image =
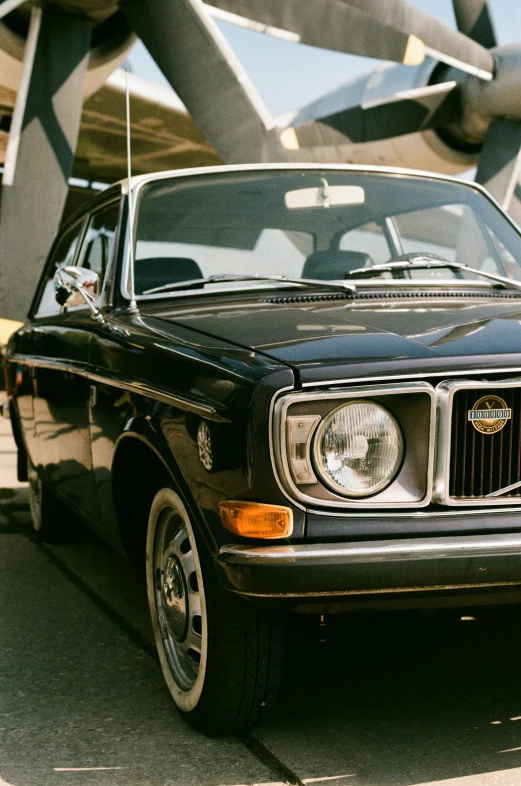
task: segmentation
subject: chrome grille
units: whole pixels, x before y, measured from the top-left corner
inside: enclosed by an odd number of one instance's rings
[[[452,413],[449,479],[449,496],[454,499],[473,499],[485,497],[491,493],[521,480],[521,387],[489,387],[480,389],[476,388],[471,389],[465,388],[455,391],[452,402]],[[468,418],[468,413],[479,399],[486,395],[498,395],[512,411],[512,417],[507,422],[502,430],[494,434],[483,434],[476,430]],[[521,498],[521,487],[502,495],[501,499],[513,498],[517,499]]]

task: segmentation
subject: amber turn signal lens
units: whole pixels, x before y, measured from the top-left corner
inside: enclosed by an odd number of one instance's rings
[[[220,503],[221,522],[225,528],[232,532],[246,537],[266,539],[271,539],[287,537],[291,535],[293,530],[293,513],[291,509],[283,506],[240,501],[226,501]]]

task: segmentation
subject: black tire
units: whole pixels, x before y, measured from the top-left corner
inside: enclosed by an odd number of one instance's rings
[[[29,492],[29,503],[33,533],[41,540],[50,543],[58,543],[66,540],[66,528],[64,522],[67,513],[63,506],[51,489],[42,481],[29,458],[27,464],[27,473]]]
[[[281,615],[262,610],[224,590],[215,577],[210,558],[198,550],[196,538],[187,511],[180,498],[171,488],[162,488],[156,495],[151,506],[147,542],[147,588],[153,628],[161,666],[167,685],[180,713],[196,729],[208,735],[244,732],[266,717],[276,703],[282,678],[284,651],[284,625]]]

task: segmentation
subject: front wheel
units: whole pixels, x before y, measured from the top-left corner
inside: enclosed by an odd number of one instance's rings
[[[147,588],[153,628],[163,674],[177,708],[191,725],[206,734],[238,733],[250,728],[264,717],[274,705],[281,683],[284,648],[281,616],[260,610],[221,588],[214,574],[210,558],[199,552],[193,528],[187,511],[179,496],[170,488],[163,488],[155,495],[150,512],[147,542]]]

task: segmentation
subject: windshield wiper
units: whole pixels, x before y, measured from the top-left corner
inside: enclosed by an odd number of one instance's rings
[[[216,274],[203,278],[193,279],[180,282],[174,282],[150,289],[146,290],[141,294],[146,295],[189,288],[198,284],[209,284],[225,282],[256,281],[272,281],[297,285],[305,287],[317,287],[344,291],[355,292],[356,288],[353,284],[303,278],[295,279],[282,276],[246,275],[222,274]]]
[[[503,276],[482,271],[464,264],[442,260],[420,260],[416,261],[404,261],[394,262],[363,268],[359,268],[345,273],[346,278],[358,275],[367,276],[371,276],[373,272],[377,273],[382,272],[389,272],[414,269],[424,269],[443,268],[468,272],[472,273],[499,283],[506,287],[510,287],[521,289],[521,281],[512,280]]]

